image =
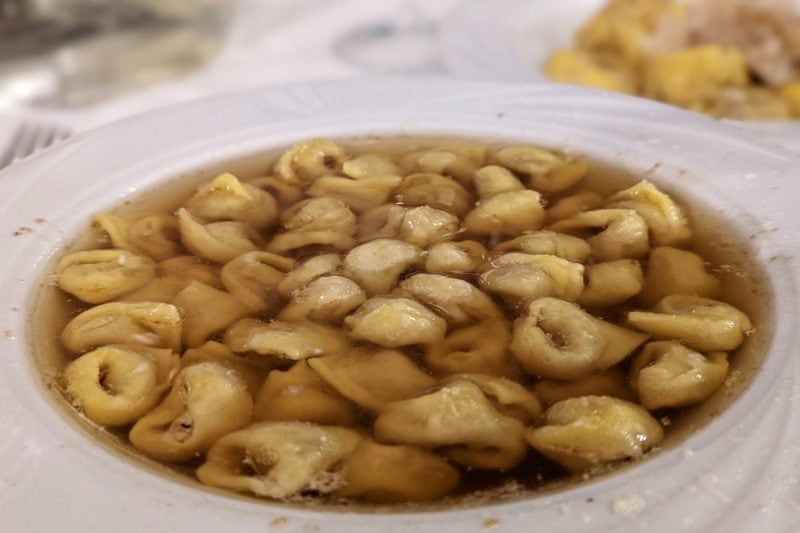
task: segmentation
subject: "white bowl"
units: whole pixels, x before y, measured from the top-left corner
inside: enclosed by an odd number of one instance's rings
[[[440,48],[445,66],[453,73],[466,78],[515,82],[540,82],[548,80],[541,69],[554,50],[571,46],[577,30],[595,13],[607,4],[609,0],[569,0],[547,1],[515,0],[463,0],[443,19],[439,35]],[[753,137],[769,141],[800,153],[800,120],[786,121],[727,121]],[[800,0],[794,0],[799,11]]]
[[[797,383],[798,251],[800,159],[791,153],[753,142],[723,124],[652,102],[557,85],[518,85],[394,79],[297,85],[212,98],[136,117],[84,134],[0,173],[0,210],[3,214],[0,328],[4,333],[0,372],[0,531],[258,531],[482,531],[523,531],[535,526],[551,531],[732,531],[793,529],[797,524],[800,489],[797,485],[800,438]],[[767,292],[772,293],[773,334],[765,362],[747,389],[720,415],[699,432],[637,466],[566,490],[552,491],[528,500],[449,511],[370,513],[312,510],[234,497],[160,475],[93,441],[61,408],[44,386],[30,349],[44,339],[32,337],[31,307],[51,257],[86,228],[92,214],[106,210],[157,184],[178,177],[192,182],[219,169],[225,161],[258,159],[260,153],[315,136],[347,137],[410,135],[452,135],[481,139],[529,142],[581,152],[643,174],[686,199],[710,206],[744,237],[751,236],[753,260],[770,274]]]

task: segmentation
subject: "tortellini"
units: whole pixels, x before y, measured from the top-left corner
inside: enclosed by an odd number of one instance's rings
[[[292,300],[279,314],[279,319],[291,321],[307,318],[323,322],[340,322],[348,314],[363,303],[367,299],[364,291],[354,282],[348,278],[341,276],[322,276],[313,281],[303,288],[295,291],[292,295]]]
[[[557,402],[545,411],[545,425],[527,430],[525,436],[530,445],[539,452],[570,470],[579,472],[600,464],[630,458],[640,458],[649,449],[660,444],[663,438],[663,428],[643,407],[630,402],[605,396],[583,396]]]
[[[513,239],[499,244],[492,251],[496,253],[513,251],[536,255],[553,255],[571,262],[584,263],[589,257],[591,253],[591,248],[585,240],[572,236],[545,230],[525,234]]]
[[[136,216],[100,215],[95,218],[95,224],[106,232],[115,248],[127,250],[150,257],[158,261],[180,254],[180,234],[176,218],[172,215],[164,213],[150,215]]]
[[[373,297],[368,300],[344,321],[350,330],[350,334],[354,339],[368,341],[390,348],[417,344],[429,344],[443,340],[447,328],[446,321],[423,305],[412,299],[400,297]]]
[[[586,287],[577,300],[579,304],[589,307],[600,307],[620,304],[632,298],[640,293],[644,283],[642,270],[638,261],[631,259],[620,259],[620,260],[598,263],[587,266],[585,272],[587,280]]]
[[[345,457],[355,450],[363,437],[353,430],[331,426],[318,426],[300,422],[260,422],[226,435],[217,441],[207,453],[206,460],[197,470],[197,476],[205,484],[276,499],[282,499],[307,491],[313,491],[324,494],[335,491],[346,483],[342,474],[335,476],[333,471]]]
[[[412,174],[403,179],[402,183],[394,190],[395,199],[403,205],[411,207],[426,206],[451,213],[457,217],[462,217],[471,209],[473,202],[471,195],[466,189],[455,180],[436,174]]]
[[[545,193],[556,193],[568,189],[583,179],[588,174],[589,166],[582,162],[569,160],[552,152],[529,146],[513,146],[498,150],[494,156],[496,161],[516,172],[528,177],[530,186],[535,190]]]
[[[539,229],[544,221],[544,210],[542,205],[541,196],[538,192],[526,189],[522,191],[513,191],[500,193],[479,202],[466,216],[463,222],[466,229],[471,233],[482,236],[495,234],[506,235],[514,235],[522,232]]]
[[[634,186],[616,193],[608,199],[607,207],[614,208],[633,209],[645,220],[650,230],[653,242],[657,245],[683,245],[691,239],[691,232],[688,221],[683,212],[670,197],[659,190],[651,183],[643,181]]]
[[[336,329],[309,321],[286,322],[275,320],[268,323],[253,319],[247,318],[234,323],[225,333],[225,344],[233,351],[238,353],[249,352],[291,360],[299,360],[341,351],[348,347],[349,343],[345,336]]]
[[[680,341],[687,346],[701,352],[728,351],[738,347],[752,328],[751,322],[745,314],[729,304],[720,301],[688,295],[675,294],[664,297],[651,311],[633,311],[627,314],[628,321],[636,328],[652,335],[658,339],[672,339]]]
[[[199,346],[215,333],[223,330],[233,323],[249,314],[251,309],[229,293],[214,288],[197,281],[193,281],[176,296],[173,303],[182,310],[184,315],[183,340],[184,344],[191,347]]]
[[[133,446],[151,457],[165,461],[183,461],[200,456],[220,437],[248,424],[251,418],[253,403],[245,382],[239,374],[217,363],[205,362],[192,365],[181,371],[176,377],[172,388],[162,403],[137,421],[130,432],[129,437]]]
[[[277,219],[277,205],[273,197],[263,190],[246,183],[240,182],[237,177],[229,173],[225,173],[218,176],[187,201],[186,207],[194,216],[206,221],[218,221],[233,220],[246,223],[261,231],[273,225]]]
[[[398,293],[410,296],[436,310],[438,314],[453,324],[462,324],[476,320],[497,319],[502,318],[502,312],[490,298],[469,282],[459,279],[436,274],[419,273],[410,277],[400,283]]]
[[[478,373],[513,378],[520,374],[516,363],[508,351],[511,337],[508,324],[502,319],[489,319],[478,323],[458,329],[449,334],[440,342],[425,347],[425,364],[438,374]]]
[[[649,249],[649,238],[648,227],[645,221],[636,211],[629,209],[599,209],[583,212],[550,225],[549,230],[568,233],[595,230],[600,230],[600,232],[586,239],[592,249],[593,254],[596,259],[602,261],[610,261],[627,258],[636,259],[646,254]]]
[[[346,483],[334,493],[340,496],[354,496],[369,502],[383,503],[432,500],[446,495],[456,487],[460,480],[459,472],[444,459],[436,454],[413,446],[380,444],[369,439],[363,439],[355,450],[345,458],[342,464]]]
[[[725,381],[728,368],[727,354],[723,352],[714,352],[703,355],[675,341],[658,341],[648,343],[634,360],[631,371],[633,384],[644,407],[651,410],[668,407],[682,407],[702,401],[718,390]]]
[[[63,330],[61,340],[65,347],[72,352],[81,353],[93,348],[110,344],[137,344],[153,347],[168,347],[176,351],[180,349],[183,315],[176,306],[157,302],[110,302],[87,309],[71,320]]]
[[[602,465],[639,458],[661,443],[674,414],[727,390],[729,369],[742,365],[737,348],[754,329],[747,315],[724,299],[757,292],[747,276],[728,276],[725,264],[706,263],[683,208],[648,180],[612,193],[617,177],[607,180],[575,155],[529,146],[489,147],[470,141],[376,151],[374,141],[347,145],[315,138],[292,146],[263,174],[219,174],[178,203],[139,213],[124,211],[96,216],[86,249],[63,254],[44,290],[61,290],[68,323],[60,332],[65,362],[56,384],[67,400],[91,423],[117,429],[139,454],[194,472],[201,483],[274,500],[342,505],[343,499],[389,504],[468,497],[521,480],[533,490],[572,473],[593,474]],[[728,262],[729,248],[719,249],[718,260]]]
[[[276,171],[279,177],[289,184],[306,187],[318,178],[329,175],[335,175],[342,165],[347,156],[343,148],[331,141],[323,139],[314,139],[308,141],[300,142],[284,153],[279,160],[276,166]]]
[[[286,371],[274,370],[270,372],[256,396],[254,410],[254,419],[258,421],[287,421],[291,420],[342,426],[354,425],[356,418],[355,406],[321,378],[317,372],[309,366],[307,359],[299,362]]]
[[[473,381],[462,378],[449,382],[438,390],[418,397],[387,404],[375,421],[374,430],[376,436],[381,442],[409,444],[431,449],[436,449],[454,461],[470,467],[484,469],[506,469],[514,467],[525,458],[527,448],[523,435],[526,426],[516,418],[502,413]]]
[[[159,401],[161,395],[169,386],[178,368],[179,360],[178,355],[168,348],[151,348],[133,344],[111,344],[85,354],[73,361],[65,368],[64,375],[66,392],[75,404],[89,419],[98,424],[112,426],[125,425],[138,419]]]
[[[526,315],[515,321],[510,351],[526,371],[546,378],[563,379],[577,379],[586,376],[593,371],[609,368],[627,356],[648,339],[647,335],[625,329],[596,318],[570,302],[550,297],[534,300],[528,307]]]
[[[584,266],[553,255],[537,255],[518,253],[509,253],[493,259],[485,265],[479,279],[480,285],[484,290],[498,295],[513,303],[549,296],[554,296],[572,301],[576,300],[584,291]]]
[[[425,260],[424,269],[430,273],[453,274],[466,274],[476,271],[483,263],[487,255],[487,249],[478,241],[467,240],[455,242],[449,241],[436,244],[429,249]]]
[[[243,254],[226,264],[221,270],[221,280],[227,291],[252,310],[263,312],[271,310],[279,303],[279,285],[283,280],[286,274],[294,268],[295,264],[293,260],[267,252],[256,251]]]
[[[681,294],[705,297],[714,297],[719,289],[720,283],[717,278],[707,272],[704,260],[695,253],[667,246],[661,246],[652,248],[648,257],[648,264],[642,290],[637,299],[646,305],[651,305],[656,303],[664,297],[673,294]]]
[[[219,263],[226,263],[244,253],[256,250],[258,245],[253,240],[258,240],[254,231],[241,222],[231,221],[204,223],[195,217],[184,207],[177,211],[182,240],[187,249],[194,254],[205,259]]]
[[[59,286],[65,291],[88,303],[101,303],[109,301],[143,287],[155,278],[156,264],[153,260],[124,250],[102,250],[76,251],[63,258],[56,267]]]
[[[343,273],[361,286],[370,295],[388,292],[396,285],[401,274],[420,261],[421,251],[417,246],[401,241],[390,239],[377,239],[355,247],[344,258],[342,268]]]
[[[390,350],[361,349],[310,359],[308,363],[324,380],[341,394],[366,409],[379,412],[386,403],[416,396],[434,387],[437,381],[421,370],[401,352]]]

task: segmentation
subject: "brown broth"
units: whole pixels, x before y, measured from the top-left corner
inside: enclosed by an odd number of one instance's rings
[[[702,205],[685,201],[670,190],[668,180],[653,179],[658,186],[676,200],[689,215],[694,235],[693,244],[689,249],[701,255],[723,284],[718,299],[732,304],[748,314],[757,330],[729,357],[730,367],[725,385],[712,397],[699,405],[683,409],[665,409],[654,412],[653,416],[669,424],[665,429],[666,439],[660,449],[668,448],[702,428],[725,408],[747,386],[766,353],[771,335],[770,304],[763,272],[758,267],[746,242],[724,218]],[[58,375],[73,357],[60,345],[59,336],[67,321],[90,306],[62,293],[53,283],[44,282],[32,320],[31,338],[36,340],[34,355],[45,382],[56,393],[58,406],[70,420],[76,420],[88,435],[132,460],[170,478],[232,496],[233,493],[205,486],[194,480],[193,471],[196,464],[164,465],[146,457],[127,442],[127,428],[105,429],[90,422],[68,405]],[[462,482],[454,493],[434,502],[422,504],[398,504],[389,507],[396,510],[426,510],[477,505],[527,498],[548,491],[571,487],[588,476],[569,475],[562,467],[529,450],[527,460],[508,472],[482,471],[461,467]],[[160,187],[157,195],[141,194],[116,210],[115,214],[146,212],[173,212],[197,187],[219,171],[230,171],[245,180],[266,174],[278,152],[274,151],[269,158],[261,155],[235,162],[222,162],[218,167],[193,176],[182,176]],[[591,190],[605,195],[637,183],[641,177],[604,162],[592,161],[590,175],[565,195],[580,190]],[[434,146],[439,142],[428,140],[410,142],[406,139],[343,143],[351,153],[379,153],[392,155]],[[292,504],[379,511],[388,507],[326,497],[301,496],[288,500]],[[62,253],[109,246],[108,240],[93,232],[79,238]],[[621,470],[618,466],[598,468],[592,475],[601,476]],[[635,304],[624,304],[605,315],[620,316]],[[421,362],[420,349],[408,347],[405,351],[414,361]],[[374,416],[362,411],[361,420],[368,427]],[[495,298],[510,318],[514,319],[514,311]],[[523,383],[530,384],[536,379],[527,375]]]

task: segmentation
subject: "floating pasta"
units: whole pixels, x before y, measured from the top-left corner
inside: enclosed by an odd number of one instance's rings
[[[270,368],[261,361],[257,361],[236,355],[224,344],[214,341],[209,341],[198,347],[186,350],[181,358],[181,368],[183,369],[195,364],[211,362],[233,370],[245,381],[251,396],[255,396],[267,376]]]
[[[407,278],[398,285],[398,294],[412,297],[417,300],[436,310],[438,314],[453,324],[459,324],[488,319],[499,319],[504,315],[491,298],[469,282],[456,278],[435,274],[420,273]]]
[[[166,213],[162,214],[123,216],[106,214],[95,216],[95,224],[107,233],[114,247],[135,252],[152,258],[156,260],[162,260],[179,254],[181,247],[178,223],[175,217]]]
[[[569,218],[581,212],[595,209],[601,206],[604,200],[602,196],[592,191],[583,191],[569,196],[563,197],[548,207],[545,211],[545,223],[550,224],[565,219]]]
[[[374,239],[390,238],[395,238],[397,235],[407,209],[399,205],[393,204],[387,204],[372,209],[361,214],[358,220],[357,239],[358,242],[367,242]]]
[[[343,148],[329,140],[321,139],[313,139],[308,141],[304,141],[297,144],[283,154],[276,165],[276,172],[283,180],[290,184],[305,187],[318,178],[328,175],[335,175],[340,169],[347,156]]]
[[[225,344],[235,353],[251,352],[291,360],[300,360],[316,356],[320,356],[341,351],[349,346],[348,340],[339,330],[309,321],[299,321],[290,323],[274,320],[268,323],[248,318],[240,320],[231,326],[225,333]]]
[[[75,353],[80,353],[99,346],[114,344],[138,344],[154,347],[167,347],[176,351],[180,351],[183,316],[176,306],[157,302],[109,302],[88,309],[78,315],[69,322],[62,332],[61,341],[68,350]]]
[[[185,208],[179,208],[178,216],[182,242],[190,252],[205,259],[219,263],[227,263],[242,254],[257,249],[257,235],[242,222],[230,221],[204,223],[190,214]]]
[[[486,147],[478,143],[462,142],[461,143],[442,146],[414,153],[403,158],[403,163],[413,171],[420,172],[446,175],[454,178],[463,184],[468,183],[474,171],[485,164],[487,152]]]
[[[224,435],[247,425],[251,420],[253,403],[244,380],[237,372],[216,363],[204,362],[186,367],[176,376],[171,390],[162,403],[147,413],[135,423],[129,434],[132,445],[147,455],[162,461],[179,462],[199,457],[207,451],[215,441]]]
[[[307,193],[311,196],[333,198],[341,201],[354,211],[360,213],[384,204],[389,200],[393,192],[403,179],[398,176],[389,176],[370,178],[356,179],[328,176],[317,179],[308,189]]]
[[[109,301],[143,287],[155,278],[156,265],[153,260],[124,250],[109,249],[107,250],[93,250],[74,252],[61,259],[55,267],[59,286],[65,291],[88,303],[101,303]]]
[[[421,173],[406,176],[393,193],[396,200],[403,205],[410,207],[426,206],[448,212],[458,217],[462,217],[471,209],[473,202],[471,195],[463,186],[453,179],[437,174]]]
[[[373,154],[365,154],[350,159],[344,162],[342,166],[342,173],[350,178],[357,180],[375,178],[392,177],[401,175],[401,169],[389,158],[381,155]]]
[[[372,411],[380,412],[386,403],[416,396],[435,387],[436,380],[424,372],[400,351],[364,348],[311,359],[307,362],[324,380],[341,394],[360,406]]]
[[[247,181],[247,183],[268,193],[277,203],[281,207],[292,205],[300,200],[304,195],[303,190],[299,187],[292,185],[277,177],[273,176],[264,176]]]
[[[476,235],[513,235],[541,228],[544,221],[544,211],[540,194],[534,190],[525,190],[500,193],[479,202],[464,218],[463,224],[467,231]]]
[[[197,470],[197,477],[205,484],[264,497],[282,499],[308,491],[325,494],[337,490],[346,483],[344,476],[335,471],[345,457],[354,451],[363,438],[353,430],[331,426],[320,426],[299,422],[259,422],[241,430],[230,433],[218,440],[207,453],[206,460]]]
[[[222,289],[223,285],[220,277],[221,271],[220,267],[200,257],[194,256],[177,256],[159,262],[158,269],[164,275],[173,275],[193,280],[196,280],[215,288]]]
[[[342,260],[338,254],[324,254],[311,257],[298,265],[291,271],[286,274],[278,284],[278,290],[282,297],[288,297],[293,292],[306,286],[320,277],[327,275],[336,273],[340,268]]]
[[[620,399],[603,396],[585,396],[557,402],[545,411],[545,425],[527,430],[525,436],[530,445],[539,452],[573,472],[581,472],[600,464],[631,458],[640,459],[647,450],[659,444],[663,438],[663,430],[660,424],[641,406]]]
[[[629,401],[636,401],[636,396],[629,386],[627,378],[618,368],[602,371],[594,372],[582,378],[569,381],[547,379],[538,381],[532,385],[531,392],[547,407],[564,399],[586,396],[610,396]]]
[[[600,261],[610,261],[627,258],[636,259],[646,254],[649,249],[648,227],[645,221],[636,211],[629,209],[599,209],[580,213],[567,219],[561,220],[549,226],[552,231],[569,233],[599,230],[597,234],[590,236],[586,239],[591,246],[594,257]]]
[[[465,274],[473,272],[484,263],[487,255],[486,249],[480,242],[470,240],[456,242],[450,241],[437,243],[430,248],[425,259],[424,269],[429,273],[452,274]]]
[[[684,245],[691,239],[691,232],[688,221],[681,208],[669,197],[649,182],[642,181],[637,184],[614,194],[607,200],[607,207],[635,210],[645,221],[649,227],[653,243],[657,245]]]
[[[723,352],[713,352],[705,355],[686,347],[675,341],[658,341],[646,344],[634,361],[631,370],[631,380],[637,392],[642,405],[649,410],[680,407],[695,404],[707,398],[717,391],[724,383],[728,368],[727,354]]]
[[[269,229],[277,220],[277,204],[271,195],[259,188],[249,184],[243,183],[235,176],[229,173],[224,173],[215,178],[189,199],[185,205],[188,211],[197,218],[206,221],[238,221],[246,223],[260,230]]]
[[[342,463],[344,485],[335,491],[336,496],[353,497],[369,502],[385,503],[434,500],[452,492],[460,481],[460,473],[443,458],[434,453],[413,446],[380,444],[370,439],[364,438],[352,453],[345,457]]]
[[[512,304],[547,296],[553,296],[573,301],[581,295],[584,289],[584,268],[582,264],[569,261],[553,255],[536,255],[520,253],[508,253],[491,260],[483,267],[479,279],[479,283],[482,289],[502,297]]]
[[[297,363],[287,370],[272,370],[264,381],[255,398],[254,417],[255,421],[301,421],[342,426],[350,426],[355,424],[356,416],[354,405],[318,375],[305,360]]]
[[[646,274],[644,278],[644,285],[637,299],[646,305],[654,304],[666,296],[673,294],[682,294],[706,297],[714,297],[720,288],[720,283],[718,279],[707,272],[704,259],[696,254],[688,251],[666,246],[659,246],[652,249],[649,254]]]
[[[508,349],[511,337],[508,324],[502,319],[490,319],[452,331],[442,341],[425,347],[425,364],[436,373],[443,375],[470,373],[476,373],[513,378],[518,377],[520,372],[515,360],[510,356]]]
[[[636,328],[652,335],[657,339],[676,340],[680,341],[689,347],[702,352],[729,351],[738,347],[752,328],[749,318],[743,313],[731,305],[720,301],[688,295],[672,295],[664,297],[651,311],[633,311],[627,314],[628,321]]]
[[[491,399],[495,407],[500,411],[519,420],[526,425],[536,422],[542,414],[542,408],[538,399],[521,384],[506,378],[476,373],[467,373],[448,377],[442,382],[447,383],[463,381],[465,380],[476,384],[487,398]]]
[[[556,193],[566,190],[585,178],[588,173],[589,167],[585,163],[578,161],[572,161],[549,151],[530,146],[513,146],[498,150],[494,155],[494,159],[502,165],[520,174],[527,176],[531,188],[537,191],[545,193]]]
[[[484,394],[478,385],[466,379],[459,379],[446,384],[436,391],[415,398],[391,403],[385,406],[373,425],[375,436],[382,442],[414,445],[438,451],[455,462],[474,468],[503,470],[514,467],[525,458],[527,448],[523,435],[525,427],[519,420],[498,410]]]
[[[632,259],[622,259],[613,261],[592,264],[586,267],[587,285],[577,301],[579,304],[590,307],[604,307],[620,304],[638,295],[643,288],[643,274],[639,262]]]
[[[250,309],[254,311],[267,312],[279,304],[280,296],[278,290],[279,283],[283,280],[285,275],[295,267],[296,262],[288,258],[262,251],[255,251],[246,253],[229,262],[221,270],[221,280],[227,291]]]
[[[460,230],[460,222],[458,218],[446,211],[426,206],[410,208],[406,210],[397,232],[397,239],[424,248],[445,241],[452,240]]]
[[[328,230],[353,235],[356,228],[356,216],[342,201],[334,198],[323,197],[304,200],[294,205],[282,213],[281,220],[285,229],[289,231],[313,231]]]
[[[117,344],[104,346],[83,355],[68,364],[64,371],[64,377],[66,393],[85,416],[97,424],[112,426],[124,425],[135,421],[157,404],[162,394],[170,385],[178,369],[179,357],[170,348],[153,348],[132,344]]]
[[[447,326],[445,320],[415,300],[401,297],[373,297],[360,306],[355,313],[345,318],[345,324],[350,330],[350,335],[353,339],[369,341],[382,346],[391,348],[416,344],[427,344],[441,341],[444,337]]]
[[[517,237],[499,244],[492,249],[493,253],[506,252],[522,252],[535,255],[553,255],[571,262],[585,263],[591,254],[591,248],[585,240],[572,236],[545,230],[540,230]]]
[[[175,298],[173,304],[183,311],[184,317],[182,332],[183,343],[190,347],[196,347],[201,345],[211,336],[223,330],[236,321],[248,315],[252,312],[251,308],[245,305],[232,295],[209,286],[197,281],[191,281]]]
[[[369,295],[385,293],[389,291],[396,285],[401,274],[420,261],[421,251],[417,246],[394,239],[377,239],[354,247],[344,258],[342,268],[343,273],[359,284]]]
[[[626,329],[598,319],[569,302],[550,297],[536,300],[529,305],[525,316],[515,320],[510,351],[526,371],[546,378],[563,379],[578,379],[586,376],[593,371],[606,369],[622,360],[648,339],[648,335]]]
[[[293,321],[308,318],[312,320],[329,323],[339,323],[351,312],[362,304],[366,299],[366,294],[357,284],[348,278],[341,276],[323,276],[316,279],[303,288],[295,290],[292,294],[292,300],[281,312],[277,317],[282,320]]]
[[[505,193],[524,190],[526,188],[513,173],[504,167],[496,165],[491,165],[481,168],[475,171],[472,177],[479,199],[486,199],[501,193]]]

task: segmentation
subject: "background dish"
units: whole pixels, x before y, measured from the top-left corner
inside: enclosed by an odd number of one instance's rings
[[[448,69],[458,75],[471,78],[526,82],[547,80],[541,69],[552,52],[571,45],[575,31],[606,4],[606,0],[563,0],[555,2],[524,0],[499,0],[492,2],[480,0],[464,0],[441,22],[440,39],[443,60]],[[791,150],[800,151],[800,120],[781,122],[760,122],[726,121],[750,135],[773,142]],[[796,5],[800,10],[800,0],[795,0]]]
[[[710,119],[644,100],[559,86],[392,79],[322,84],[305,84],[224,96],[167,109],[120,122],[80,136],[0,173],[0,211],[4,212],[2,241],[5,251],[0,287],[5,297],[0,313],[5,345],[0,367],[0,422],[8,435],[0,447],[0,531],[69,530],[102,531],[112,524],[120,531],[231,528],[257,532],[273,527],[282,531],[440,531],[444,529],[518,531],[532,523],[548,524],[552,530],[627,530],[676,531],[790,529],[797,526],[800,420],[795,416],[800,396],[794,385],[800,368],[794,353],[800,270],[796,229],[800,222],[793,200],[800,191],[794,175],[800,162],[796,156],[753,141]],[[633,469],[568,490],[525,501],[437,513],[353,514],[322,512],[233,498],[153,474],[94,443],[55,407],[27,353],[32,342],[27,313],[51,255],[84,230],[92,214],[109,209],[139,191],[174,177],[199,181],[233,160],[256,161],[266,152],[307,137],[334,136],[401,135],[451,135],[501,141],[524,141],[572,150],[646,174],[689,200],[696,199],[711,205],[745,237],[752,235],[755,260],[769,270],[775,320],[770,356],[748,390],[713,423],[676,447]]]

